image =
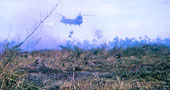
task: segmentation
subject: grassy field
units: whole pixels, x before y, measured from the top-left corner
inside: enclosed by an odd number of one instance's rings
[[[66,47],[62,47],[62,50],[43,50],[27,52],[24,52],[18,49],[12,48],[6,48],[0,55],[0,86],[1,90],[170,90],[170,48],[163,45],[143,45],[138,47],[130,47],[125,49],[121,48],[114,48],[110,50],[105,48],[101,48],[86,50],[76,47],[73,49],[69,49]]]

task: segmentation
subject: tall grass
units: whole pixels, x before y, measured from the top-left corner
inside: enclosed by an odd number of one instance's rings
[[[100,48],[87,50],[76,47],[72,49],[65,47],[61,50],[42,50],[38,51],[24,52],[18,49],[6,47],[3,52],[1,56],[0,65],[0,78],[1,82],[0,85],[2,90],[131,90],[138,89],[142,90],[149,89],[161,89],[165,90],[170,88],[170,51],[169,47],[164,46],[160,45],[145,45],[138,47],[132,47],[125,49],[115,47],[115,48],[109,50],[104,48]]]

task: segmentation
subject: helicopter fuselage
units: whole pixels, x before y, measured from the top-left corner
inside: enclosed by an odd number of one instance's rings
[[[74,19],[69,19],[64,16],[61,17],[63,18],[59,21],[62,23],[66,24],[67,26],[67,24],[72,25],[79,25],[80,26],[83,22],[83,17],[80,15],[78,16]]]

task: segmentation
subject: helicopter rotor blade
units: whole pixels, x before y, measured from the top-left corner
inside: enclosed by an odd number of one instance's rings
[[[81,15],[84,16],[96,16],[94,15]]]
[[[62,17],[63,15],[60,13],[56,12],[56,14]]]

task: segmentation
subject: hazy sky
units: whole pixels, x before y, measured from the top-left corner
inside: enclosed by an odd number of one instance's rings
[[[9,38],[10,40],[15,39],[16,41],[19,37],[19,40],[23,39],[28,33],[30,33],[35,26],[41,18],[45,17],[48,12],[54,7],[57,2],[59,5],[56,10],[56,11],[39,29],[32,38],[37,39],[42,37],[41,43],[49,42],[49,45],[54,42],[59,43],[69,39],[68,36],[70,31],[74,31],[73,39],[78,40],[82,40],[87,39],[91,40],[96,38],[95,33],[96,30],[101,30],[103,35],[102,40],[111,40],[115,37],[118,36],[122,38],[131,37],[135,38],[146,35],[151,38],[161,37],[162,38],[170,37],[170,0],[61,0],[60,4],[57,0],[0,0],[0,41]],[[83,23],[80,27],[72,25],[74,26],[67,25],[60,23],[61,16],[56,13],[60,13],[68,18],[74,18],[80,13],[83,15],[94,15],[92,16],[83,16]]]

